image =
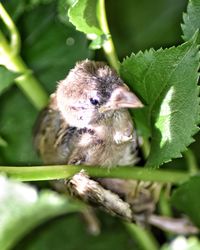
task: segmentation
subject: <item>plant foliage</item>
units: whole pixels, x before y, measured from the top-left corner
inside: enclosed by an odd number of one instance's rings
[[[146,166],[168,168],[172,175],[175,167],[188,172],[188,181],[178,186],[173,186],[173,193],[171,197],[163,196],[165,203],[160,202],[160,214],[169,214],[174,217],[174,207],[178,216],[186,215],[200,229],[200,203],[199,192],[200,188],[199,167],[199,152],[200,138],[198,133],[200,107],[198,79],[199,75],[199,60],[200,0],[181,0],[125,1],[106,1],[107,18],[110,28],[106,27],[103,5],[104,0],[2,0],[0,4],[0,140],[0,164],[5,165],[31,165],[40,163],[32,144],[33,128],[38,112],[32,105],[25,90],[31,83],[22,79],[34,79],[37,88],[31,90],[29,95],[41,96],[41,92],[50,94],[55,90],[57,81],[62,80],[76,62],[86,58],[97,60],[108,60],[112,63],[116,58],[109,60],[113,53],[112,46],[105,48],[113,38],[121,62],[120,67],[120,74],[124,81],[139,97],[144,104],[144,108],[132,111],[133,118],[139,136],[150,143],[150,152],[147,158],[143,157],[142,162],[146,162]],[[130,231],[134,239],[130,241],[130,236],[119,220],[100,213],[102,231],[99,236],[92,236],[87,233],[84,225],[76,214],[86,207],[50,190],[44,190],[44,183],[35,183],[35,187],[15,181],[1,174],[0,179],[0,250],[7,250],[12,249],[19,250],[91,249],[145,249],[143,229]],[[164,232],[161,238],[159,232],[153,231],[157,244],[152,237],[148,236],[154,249],[158,249],[157,242],[163,250],[177,249],[199,250],[200,245],[198,236],[185,237],[172,235],[173,241],[169,241],[169,235]],[[9,22],[2,10],[2,6],[11,18]],[[99,51],[93,50],[103,48],[106,53],[106,57]],[[196,139],[195,145],[190,151],[186,150]],[[185,158],[177,160],[173,159],[181,156],[186,151]],[[198,175],[190,178],[191,172]],[[183,41],[181,40],[181,22]],[[89,46],[87,38],[92,40]],[[147,174],[151,176],[151,168]],[[166,184],[170,181],[166,176]],[[73,211],[73,215],[65,215]]]
[[[188,42],[177,47],[173,47],[169,49],[155,51],[152,49],[143,53],[134,54],[124,60],[121,66],[121,74],[125,82],[129,84],[133,89],[142,99],[147,108],[136,112],[135,119],[136,123],[143,124],[149,128],[151,132],[151,149],[147,164],[151,166],[158,166],[174,158],[181,156],[181,152],[185,151],[187,146],[193,141],[192,136],[198,131],[199,113],[200,108],[199,103],[199,89],[197,85],[198,79],[199,55],[195,37]],[[139,116],[137,115],[141,112]]]

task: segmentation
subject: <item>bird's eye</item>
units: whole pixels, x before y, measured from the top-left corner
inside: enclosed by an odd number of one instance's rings
[[[96,99],[90,98],[90,103],[95,106],[99,104],[99,101]]]

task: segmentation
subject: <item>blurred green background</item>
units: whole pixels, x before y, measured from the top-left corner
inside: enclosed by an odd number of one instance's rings
[[[21,55],[27,64],[44,87],[48,93],[52,93],[56,87],[56,83],[63,78],[78,60],[89,58],[100,60],[105,60],[102,51],[93,51],[88,49],[89,42],[83,33],[77,32],[69,22],[66,15],[68,8],[73,0],[5,0],[1,1],[15,22],[19,30],[22,42]],[[106,0],[107,16],[115,45],[120,60],[134,52],[151,48],[168,47],[182,43],[181,32],[182,13],[186,10],[187,0],[154,0],[150,1],[146,0],[128,0],[122,1]],[[88,234],[82,221],[77,215],[65,216],[56,219],[47,223],[36,229],[21,241],[15,250],[60,250],[71,249],[75,250],[82,249],[114,249],[118,250],[129,249],[139,249],[131,239],[119,220],[101,213],[99,213],[102,223],[102,233],[95,237]],[[7,147],[0,147],[0,163],[8,165],[24,165],[39,164],[40,160],[33,148],[32,141],[32,132],[38,112],[29,102],[26,98],[14,84],[13,86],[0,96],[0,134],[7,143]],[[182,160],[177,160],[177,167],[182,164]],[[0,23],[2,30],[6,33],[5,27]],[[159,239],[162,243],[162,234]],[[197,143],[191,147],[196,148]]]

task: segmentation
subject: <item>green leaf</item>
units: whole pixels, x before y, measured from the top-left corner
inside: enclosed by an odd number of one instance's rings
[[[181,152],[185,151],[187,146],[193,141],[192,137],[198,130],[197,125],[199,121],[199,88],[197,88],[199,60],[199,54],[197,46],[194,39],[177,47],[173,47],[169,49],[155,51],[152,49],[143,53],[134,54],[124,60],[121,66],[121,75],[126,83],[128,83],[141,98],[146,107],[135,113],[136,124],[142,124],[147,127],[146,132],[151,131],[151,148],[149,158],[147,164],[151,166],[157,166],[174,158],[181,157]]]
[[[139,136],[143,136],[145,138],[149,138],[151,134],[151,127],[148,120],[149,108],[147,107],[142,108],[144,109],[131,109],[130,111],[133,117],[133,119],[136,124],[137,129],[137,133]]]
[[[0,136],[0,147],[6,147],[7,146],[7,142]]]
[[[187,7],[187,13],[184,13],[183,15],[183,19],[184,23],[181,25],[183,32],[183,38],[186,42],[187,41],[192,38],[197,29],[200,29],[200,1],[198,0],[190,0]]]
[[[28,4],[29,7],[34,7],[41,4],[47,4],[52,2],[54,0],[28,0],[27,4]]]
[[[102,36],[98,36],[94,39],[92,41],[89,46],[89,48],[94,50],[102,48],[102,47],[104,43],[108,38],[108,36],[104,35],[100,35]]]
[[[200,201],[199,197],[200,183],[200,176],[196,176],[191,178],[188,182],[186,182],[176,189],[172,196],[171,201],[173,206],[177,208],[180,211],[188,215],[193,222],[199,227],[200,227],[200,212],[199,214],[200,208]]]
[[[191,237],[187,238],[183,236],[178,236],[178,237],[173,240],[173,241],[168,244],[166,244],[160,249],[163,250],[178,250],[182,249],[187,250],[200,250],[200,242],[198,238],[196,237]]]
[[[79,216],[71,214],[68,216],[58,218],[42,226],[39,230],[35,230],[27,237],[22,240],[14,250],[82,250],[80,249],[89,250],[109,250],[113,249],[118,250],[132,249],[136,250],[140,249],[134,243],[127,232],[122,225],[122,223],[117,219],[102,213],[103,214],[98,213],[98,217],[101,221],[101,233],[95,236],[88,233],[86,229],[87,226],[82,219],[81,221]]]
[[[34,108],[15,85],[0,98],[0,133],[7,143],[7,147],[0,147],[0,154],[2,159],[0,160],[1,164],[24,164],[39,163],[36,153],[33,147],[33,127],[37,116],[37,112]]]
[[[13,84],[14,80],[19,74],[9,71],[8,69],[3,66],[0,66],[0,95]]]
[[[70,20],[76,28],[76,29],[85,33],[86,34],[92,34],[101,35],[104,33],[103,32],[100,27],[98,19],[98,8],[99,0],[79,0],[70,8],[68,13]]]
[[[106,1],[106,6],[108,21],[109,25],[116,48],[118,53],[118,57],[122,59],[134,51],[135,52],[149,48],[159,48],[160,46],[169,47],[176,44],[180,44],[182,39],[180,38],[181,34],[180,24],[181,20],[182,13],[186,8],[188,0],[150,0],[152,1],[145,0],[141,1],[126,0],[123,5],[123,1]]]
[[[9,249],[14,246],[15,243],[32,229],[38,225],[56,216],[67,213],[76,211],[80,211],[81,207],[75,203],[71,203],[65,198],[51,191],[43,191],[39,193],[36,190],[36,189],[28,185],[9,180],[3,176],[0,176],[0,184],[1,188],[0,193],[0,226],[0,249],[5,250]]]
[[[94,50],[99,49],[102,47],[104,41],[103,40],[101,37],[102,36],[98,36],[96,39],[92,40],[92,41],[89,46],[89,48]]]
[[[24,11],[25,11],[26,7],[26,0],[19,0],[21,1],[15,0],[10,1],[4,0],[1,1],[6,10],[12,18],[12,20],[17,21],[17,20]]]
[[[19,0],[21,1],[17,0],[8,1],[6,0],[1,0],[6,10],[15,22],[17,22],[17,21],[24,12],[26,11],[34,8],[41,4],[47,4],[56,0]]]
[[[59,22],[56,11],[57,3],[58,2],[47,5],[43,5],[39,6],[33,10],[25,13],[20,20],[21,24],[20,28],[22,31],[22,49],[23,57],[28,65],[34,72],[36,76],[50,93],[55,90],[58,81],[64,78],[76,62],[91,57],[91,53],[90,53],[85,35],[77,31],[72,27],[67,26]]]
[[[69,9],[71,6],[76,0],[58,0],[57,9],[58,13],[58,17],[60,21],[61,22],[65,24],[66,25],[71,27],[72,25],[72,23],[70,23],[68,14],[67,14]]]

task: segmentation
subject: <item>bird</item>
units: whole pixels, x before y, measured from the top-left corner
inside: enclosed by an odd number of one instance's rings
[[[49,164],[60,163],[94,165],[104,166],[109,168],[114,166],[127,165],[132,165],[137,161],[136,152],[136,145],[137,138],[132,119],[127,108],[136,108],[144,106],[136,95],[130,91],[126,84],[121,79],[114,70],[102,62],[98,62],[85,60],[78,63],[69,73],[65,79],[59,82],[56,92],[51,95],[49,106],[44,110],[38,123],[40,123],[35,138],[35,144],[44,162]]]
[[[142,108],[143,104],[136,95],[129,88],[119,76],[116,71],[103,62],[99,62],[86,59],[76,63],[75,67],[69,71],[65,79],[58,82],[57,88],[55,92],[51,94],[49,104],[40,114],[37,120],[34,131],[34,144],[44,164],[56,164],[98,166],[104,168],[106,172],[111,168],[115,167],[132,166],[138,162],[137,149],[137,138],[136,131],[133,120],[128,110],[130,108]],[[106,178],[92,178],[83,170],[66,180],[64,179],[54,181],[53,185],[56,190],[70,194],[88,203],[104,209],[104,210],[113,215],[116,215],[129,221],[143,221],[147,215],[151,215],[154,211],[159,192],[162,186],[155,183],[141,181]],[[149,220],[152,224],[160,226],[164,225],[163,221],[154,216],[149,216]],[[170,222],[173,228],[177,228],[177,222],[174,223]],[[180,228],[186,228],[185,225]]]
[[[106,172],[108,168],[133,165],[138,161],[137,152],[137,136],[132,117],[127,108],[140,108],[144,106],[139,99],[129,88],[119,76],[116,71],[103,62],[98,62],[86,59],[77,63],[73,69],[71,69],[65,79],[59,82],[56,90],[50,97],[49,105],[41,113],[38,119],[35,128],[34,144],[45,165],[46,164],[67,164],[84,165],[104,167]],[[85,194],[77,195],[78,185],[82,186],[81,181],[85,183],[86,174],[81,173],[69,182],[71,190],[77,188],[73,193],[88,201],[92,200],[104,207],[103,201],[97,201],[98,193],[109,190],[109,200],[115,199],[123,203],[120,197],[130,200],[130,194],[136,186],[136,181],[127,181],[116,179],[108,179],[99,178],[95,180],[91,180],[87,176],[88,184],[92,186],[96,185],[97,194],[95,194],[90,187],[87,187]],[[62,182],[56,181],[56,189],[65,190],[67,185]],[[112,191],[121,197],[111,196]],[[125,214],[117,210],[116,214]],[[115,209],[111,206],[112,214]],[[144,199],[144,194],[140,196]],[[90,198],[86,197],[89,193]],[[90,188],[91,192],[87,192]],[[134,199],[138,203],[138,199]],[[77,185],[77,178],[79,183]]]

